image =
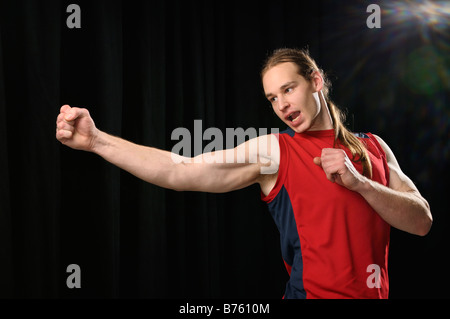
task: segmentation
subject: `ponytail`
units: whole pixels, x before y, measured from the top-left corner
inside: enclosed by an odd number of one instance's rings
[[[363,175],[369,178],[372,178],[372,166],[367,150],[365,146],[361,140],[356,137],[353,133],[348,130],[344,124],[345,120],[345,114],[331,101],[327,99],[327,102],[333,122],[333,127],[335,132],[335,136],[334,147],[342,146],[348,148],[352,155],[352,162],[361,162],[363,170]]]

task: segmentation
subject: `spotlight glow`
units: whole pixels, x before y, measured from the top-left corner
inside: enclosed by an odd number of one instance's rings
[[[336,56],[336,65],[352,65],[342,79],[340,97],[344,101],[354,101],[357,110],[362,104],[365,112],[382,115],[374,118],[374,126],[382,135],[384,131],[392,132],[397,127],[408,130],[415,130],[414,134],[417,138],[407,151],[419,182],[426,186],[433,186],[433,170],[444,170],[450,158],[450,110],[448,101],[450,86],[450,1],[411,0],[407,1],[381,0],[377,2],[381,10],[381,28],[367,28],[366,23],[366,4],[347,5],[345,19],[338,21],[342,27],[335,31],[328,41],[341,41],[358,52],[358,60],[354,61],[354,54],[340,54]],[[391,134],[391,138],[394,144],[401,145],[404,141],[400,132],[399,137]],[[365,94],[356,95],[359,100],[355,101],[355,80],[362,80],[356,87]],[[329,21],[336,22],[333,16]]]
[[[450,25],[450,1],[435,1],[433,2],[428,0],[420,1],[396,1],[388,2],[383,5],[383,15],[387,20],[388,23],[392,25],[396,25],[400,28],[416,27],[419,26],[430,31],[441,33],[447,32]]]

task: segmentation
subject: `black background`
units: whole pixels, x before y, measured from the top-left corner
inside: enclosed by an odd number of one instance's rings
[[[425,238],[392,229],[389,265],[391,298],[449,298],[448,237],[449,122],[448,92],[450,87],[448,23],[428,26],[420,19],[406,19],[406,13],[386,10],[388,1],[273,1],[269,3],[236,1],[75,1],[81,7],[81,29],[69,29],[66,25],[68,1],[24,1],[0,2],[0,297],[12,298],[282,298],[287,277],[280,253],[278,232],[256,186],[223,195],[164,190],[141,181],[92,154],[68,149],[55,140],[55,121],[62,104],[88,108],[98,128],[137,143],[169,150],[176,144],[169,136],[176,127],[186,127],[192,132],[195,118],[203,120],[203,127],[234,128],[284,128],[264,99],[259,73],[262,62],[270,51],[279,47],[309,47],[311,53],[333,82],[332,100],[349,112],[349,124],[354,131],[372,132],[382,137],[392,148],[404,172],[410,176],[431,206],[435,224]],[[376,2],[383,8],[380,29],[368,29],[366,6]],[[81,268],[81,289],[68,289],[66,266],[77,263]]]

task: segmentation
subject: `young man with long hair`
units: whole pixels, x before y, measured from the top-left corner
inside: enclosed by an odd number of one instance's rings
[[[284,298],[387,298],[389,290],[388,271],[388,252],[391,226],[413,234],[426,235],[433,223],[429,206],[411,180],[401,170],[392,151],[381,138],[369,133],[353,134],[344,126],[342,113],[329,98],[329,82],[306,50],[280,49],[268,57],[260,74],[265,94],[277,116],[289,127],[284,132],[256,137],[234,148],[215,152],[213,157],[225,159],[220,161],[204,161],[204,154],[174,161],[174,155],[167,151],[135,144],[98,130],[86,109],[63,105],[57,118],[56,138],[62,143],[72,148],[96,153],[106,160],[145,181],[166,188],[180,191],[227,192],[243,188],[255,183],[260,184],[262,200],[266,202],[280,233],[282,255],[290,278],[286,286]]]

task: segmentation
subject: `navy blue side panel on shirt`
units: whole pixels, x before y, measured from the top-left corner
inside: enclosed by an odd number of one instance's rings
[[[303,263],[299,236],[297,231],[297,227],[291,203],[288,192],[283,185],[275,198],[268,204],[268,208],[280,232],[280,240],[282,255],[285,262],[292,267],[289,281],[286,285],[286,289],[284,297],[285,299],[289,299],[293,298],[298,299],[302,299],[306,298],[306,293],[303,286]]]
[[[368,139],[369,137],[367,134],[363,133],[353,133],[356,137],[361,138],[363,138]]]
[[[295,135],[295,131],[293,130],[289,127],[287,128],[281,132],[279,133],[282,134],[287,134],[292,137]]]

